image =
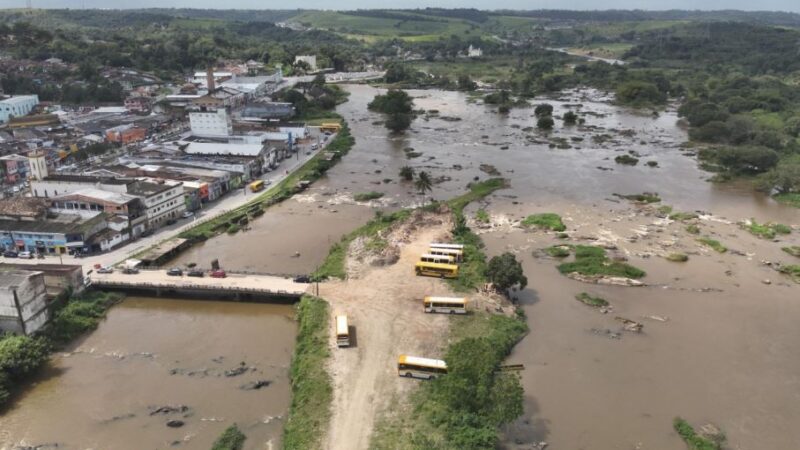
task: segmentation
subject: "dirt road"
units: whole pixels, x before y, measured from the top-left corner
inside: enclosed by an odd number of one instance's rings
[[[438,279],[415,276],[413,266],[429,242],[445,235],[450,226],[447,222],[438,225],[422,227],[411,234],[409,242],[401,246],[399,259],[394,265],[360,270],[359,277],[320,285],[320,296],[331,303],[331,315],[346,314],[355,330],[355,347],[336,349],[334,335],[330,343],[332,350],[329,367],[334,387],[333,414],[325,447],[332,450],[354,450],[367,448],[375,419],[394,397],[407,395],[420,381],[397,377],[396,358],[402,353],[435,358],[441,357],[448,329],[448,316],[424,314],[421,299],[427,295],[453,295],[446,284]]]

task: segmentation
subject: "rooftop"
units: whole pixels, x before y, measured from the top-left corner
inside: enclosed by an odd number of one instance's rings
[[[97,183],[119,185],[128,185],[136,181],[132,179],[123,179],[108,177],[104,177],[80,175],[56,174],[54,175],[50,175],[44,179],[44,181],[63,182],[70,182]]]
[[[242,156],[259,156],[264,150],[262,144],[239,144],[217,143],[208,143],[190,142],[184,150],[185,154],[196,155],[219,155]]]
[[[32,276],[37,274],[41,274],[41,272],[12,268],[0,269],[0,289],[6,290],[17,287],[26,281]]]
[[[59,214],[46,220],[36,221],[0,220],[0,231],[7,232],[57,233],[68,234],[81,233],[91,229],[99,223],[105,220],[105,213],[100,213],[90,219],[85,219],[78,215],[66,214]]]
[[[15,105],[22,104],[32,101],[38,102],[38,97],[35,95],[21,95],[9,97],[0,101],[1,104],[11,105]]]
[[[128,203],[137,199],[135,196],[127,194],[114,192],[93,188],[87,188],[75,191],[71,193],[53,197],[55,199],[64,199],[79,196],[95,199],[111,203],[122,204]]]
[[[174,187],[174,185],[164,184],[160,184],[149,182],[142,181],[138,181],[132,185],[128,189],[128,193],[135,195],[151,196],[168,190]]]

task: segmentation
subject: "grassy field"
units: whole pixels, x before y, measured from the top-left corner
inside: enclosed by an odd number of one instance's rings
[[[434,18],[409,12],[399,13],[393,13],[403,17],[392,18],[359,16],[333,11],[306,11],[292,18],[291,21],[309,27],[333,31],[351,38],[362,40],[370,42],[378,38],[401,38],[405,40],[416,41],[436,40],[443,36],[458,35],[467,35],[473,32],[479,32],[476,26],[462,20],[439,17]]]
[[[633,44],[625,43],[606,43],[602,44],[594,44],[570,48],[568,50],[573,53],[604,58],[618,59],[622,57],[629,49],[633,47]]]
[[[487,82],[494,82],[501,79],[506,79],[511,77],[515,71],[518,62],[516,58],[511,56],[501,56],[474,60],[434,61],[436,62],[420,61],[415,61],[408,64],[409,66],[421,71],[438,76],[447,76],[454,79],[463,74],[469,75],[471,79]]]

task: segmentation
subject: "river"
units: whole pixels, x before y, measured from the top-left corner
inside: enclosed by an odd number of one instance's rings
[[[508,250],[517,253],[531,282],[519,296],[532,331],[516,348],[510,360],[525,364],[526,409],[522,418],[507,429],[508,447],[544,440],[553,448],[652,449],[678,450],[686,448],[671,429],[672,418],[681,414],[694,424],[713,422],[725,431],[735,449],[792,449],[800,439],[800,379],[800,341],[798,287],[758,261],[786,261],[779,244],[753,238],[727,222],[749,218],[800,225],[800,213],[740,184],[714,184],[683,147],[687,131],[679,125],[674,105],[655,115],[614,106],[603,92],[576,89],[548,99],[558,117],[569,108],[586,120],[584,126],[563,126],[559,118],[551,134],[535,130],[533,108],[518,108],[503,116],[461,92],[411,90],[416,109],[439,111],[417,118],[404,136],[390,136],[366,105],[379,90],[366,85],[350,85],[351,99],[339,107],[357,141],[352,151],[309,190],[269,210],[245,232],[217,237],[180,255],[173,264],[208,264],[218,258],[224,268],[281,273],[310,273],[323,260],[331,243],[372,217],[375,211],[417,205],[420,200],[410,183],[397,180],[402,165],[429,172],[435,181],[432,197],[445,200],[463,192],[469,182],[496,174],[509,179],[512,185],[482,202],[500,225],[536,212],[551,211],[564,215],[571,234],[617,236],[617,252],[648,272],[646,288],[600,287],[566,279],[555,270],[556,261],[531,255],[535,250],[556,243],[554,236],[501,225],[483,233],[490,256]],[[204,448],[223,427],[234,421],[245,426],[249,445],[277,442],[281,421],[289,401],[285,375],[295,334],[288,307],[184,301],[130,299],[112,309],[105,323],[77,347],[96,351],[53,359],[54,374],[29,390],[3,418],[4,437],[39,442],[67,441],[77,446],[105,447],[115,437],[151,440],[136,448],[155,448],[190,435],[191,448]],[[741,252],[718,255],[701,251],[679,224],[663,225],[613,194],[656,192],[676,210],[712,212],[715,216],[702,227]],[[273,384],[261,391],[239,391],[244,379],[168,375],[171,369],[229,368],[241,359],[258,367]],[[163,417],[147,415],[147,406],[184,403],[194,411],[183,428],[166,429]],[[669,317],[667,322],[646,321],[643,334],[611,339],[594,331],[618,328],[616,314],[640,320],[646,316]],[[615,312],[604,316],[572,299],[582,290],[607,297]],[[679,266],[652,255],[669,240],[692,255],[689,263]],[[642,160],[636,167],[616,164],[613,157],[632,151]],[[354,193],[381,191],[383,199],[355,203]],[[101,355],[110,352],[132,355],[122,360]],[[105,423],[109,418],[131,413],[136,417]],[[649,230],[637,240],[629,237],[642,228]],[[798,246],[797,232],[783,240]],[[225,354],[224,365],[211,360]],[[156,357],[132,356],[141,351]],[[223,422],[201,421],[215,416]]]
[[[210,448],[213,441],[229,425],[236,423],[248,436],[247,449],[279,448],[280,436],[290,401],[288,373],[296,330],[291,306],[207,301],[198,301],[129,297],[110,310],[107,317],[96,330],[64,352],[56,354],[45,371],[0,419],[0,448],[10,449],[20,445],[45,445],[37,448],[104,449]],[[185,411],[154,413],[160,407],[184,407]],[[185,423],[181,428],[170,428],[165,424],[170,420],[179,420]],[[227,377],[225,371],[241,371],[240,366],[247,369],[241,374]],[[268,386],[251,389],[257,381],[269,381]]]

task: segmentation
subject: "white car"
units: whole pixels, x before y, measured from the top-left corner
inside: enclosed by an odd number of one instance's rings
[[[184,218],[190,218],[194,216],[194,213],[189,211],[185,211],[182,215],[181,217]]]
[[[28,259],[32,259],[33,257],[32,253],[29,251],[21,251],[23,252],[19,252],[18,257],[21,258]]]

